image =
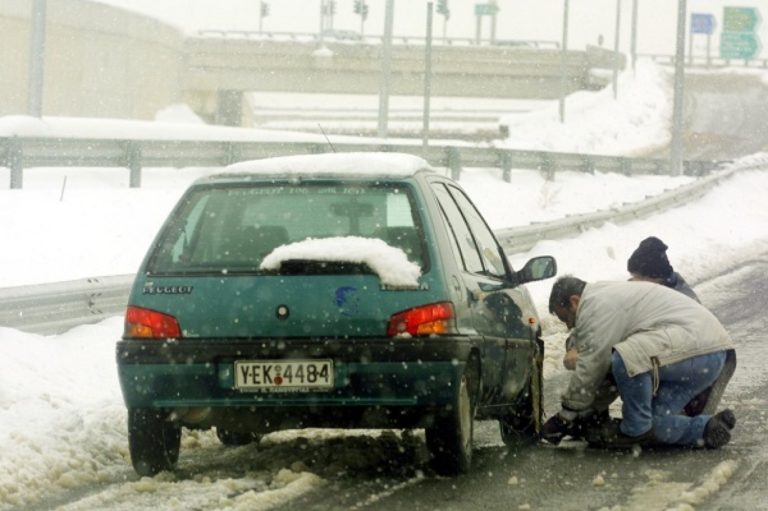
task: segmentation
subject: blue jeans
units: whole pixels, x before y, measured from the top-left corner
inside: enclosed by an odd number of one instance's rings
[[[620,426],[622,433],[633,437],[641,435],[653,429],[655,437],[662,443],[690,446],[701,445],[704,429],[710,418],[709,414],[690,417],[683,415],[684,406],[695,396],[714,383],[720,375],[727,355],[723,351],[690,358],[677,363],[659,368],[659,387],[654,397],[652,375],[650,371],[629,377],[624,362],[618,352],[612,354],[612,372],[623,403],[622,408],[623,419]]]

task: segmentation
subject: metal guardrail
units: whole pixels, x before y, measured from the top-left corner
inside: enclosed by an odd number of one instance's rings
[[[526,226],[503,229],[495,231],[503,249],[508,253],[522,252],[531,249],[537,242],[548,239],[560,239],[579,234],[590,228],[596,228],[608,222],[623,223],[649,216],[655,213],[683,205],[701,197],[722,180],[732,175],[737,170],[744,170],[745,168],[730,168],[654,196],[649,197],[641,201],[610,209],[570,216],[550,222],[533,223]]]
[[[496,167],[502,169],[504,181],[509,181],[511,168],[540,169],[551,176],[557,171],[567,170],[591,173],[597,171],[636,174],[668,174],[668,160],[541,151],[433,145],[423,148],[420,143],[408,144],[341,143],[271,142],[192,140],[134,140],[27,137],[0,137],[0,167],[10,168],[10,187],[14,189],[22,188],[24,169],[32,167],[122,167],[130,170],[130,187],[140,187],[142,167],[218,167],[241,161],[279,156],[316,153],[364,151],[401,152],[422,156],[434,167],[449,167],[453,179],[458,179],[463,167]],[[723,161],[696,160],[682,162],[685,175],[700,176],[723,166]]]
[[[126,305],[130,288],[134,275],[100,277],[50,284],[5,288],[0,288],[0,325],[16,328],[35,333],[50,334],[62,332],[76,325],[95,322],[108,317],[122,314]],[[641,201],[606,210],[571,216],[558,220],[496,230],[496,234],[504,250],[508,253],[517,253],[529,250],[539,241],[547,239],[561,239],[576,235],[589,228],[597,227],[607,222],[621,223],[637,219],[684,204],[700,197],[722,180],[729,177],[738,170],[747,170],[756,166],[733,167]]]
[[[117,276],[98,277],[62,282],[16,287],[0,288],[0,325],[46,335],[60,333],[80,324],[91,323],[122,313],[126,307],[129,289],[135,275]]]

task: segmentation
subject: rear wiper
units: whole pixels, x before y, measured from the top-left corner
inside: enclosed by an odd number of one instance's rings
[[[283,275],[309,275],[332,274],[375,274],[366,263],[358,263],[343,261],[327,261],[294,259],[282,261],[280,268],[277,273]]]

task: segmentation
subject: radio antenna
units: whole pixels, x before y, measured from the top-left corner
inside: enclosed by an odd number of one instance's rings
[[[318,122],[318,126],[320,129],[328,144],[332,150],[332,152],[336,153],[337,152],[323,128],[321,124],[319,123]]]

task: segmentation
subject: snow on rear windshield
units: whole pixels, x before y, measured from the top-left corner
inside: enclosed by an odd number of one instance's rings
[[[382,284],[393,287],[414,288],[418,286],[418,279],[421,274],[419,266],[409,260],[403,250],[391,246],[379,239],[367,238],[352,236],[316,239],[312,238],[278,247],[265,257],[260,266],[264,270],[278,270],[284,261],[295,260],[307,260],[329,262],[346,262],[358,264],[365,264],[379,276]]]

